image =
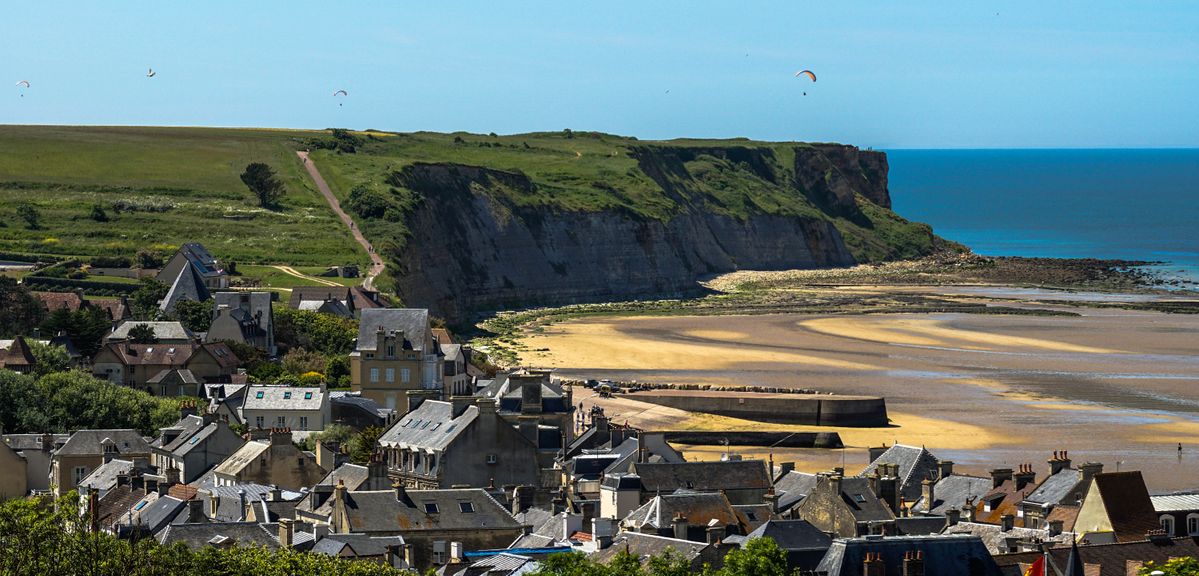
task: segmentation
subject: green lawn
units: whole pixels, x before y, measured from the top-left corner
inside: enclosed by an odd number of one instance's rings
[[[314,132],[224,129],[112,127],[0,126],[0,233],[0,250],[67,255],[131,255],[142,247],[168,252],[185,241],[200,241],[220,259],[227,261],[330,265],[367,258],[315,190],[294,153]],[[238,177],[245,165],[256,160],[272,165],[288,187],[279,211],[260,209]],[[41,213],[40,229],[30,229],[16,216],[16,205],[29,202]],[[110,221],[99,222],[90,218],[93,205],[102,206]],[[116,205],[131,206],[134,210],[117,213]]]

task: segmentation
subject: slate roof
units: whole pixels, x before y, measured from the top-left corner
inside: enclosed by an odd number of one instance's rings
[[[780,548],[789,551],[827,550],[831,546],[832,538],[805,520],[770,520],[748,534],[745,540],[761,537],[768,537],[774,540]]]
[[[321,387],[304,387],[280,385],[248,385],[242,410],[321,410],[325,392]]]
[[[677,489],[709,491],[748,489],[766,489],[770,487],[770,479],[764,462],[757,460],[744,460],[740,461],[722,461],[663,463],[636,463],[633,467],[635,472],[640,478],[644,490],[650,492],[672,492]]]
[[[1009,542],[1022,541],[1041,541],[1056,544],[1069,544],[1075,535],[1066,531],[1055,536],[1050,536],[1048,530],[1018,527],[1014,527],[1008,531],[1003,531],[1002,526],[972,522],[961,522],[945,529],[943,534],[968,534],[980,537],[992,555],[1009,553]]]
[[[1080,507],[1075,505],[1059,505],[1054,507],[1050,513],[1046,518],[1046,522],[1058,521],[1059,519],[1063,524],[1063,530],[1069,532],[1073,531],[1076,522]]]
[[[1031,491],[1034,487],[1031,482],[1021,483],[1016,477],[1004,479],[999,486],[994,487],[981,497],[975,504],[975,520],[984,523],[998,524],[1004,515],[1016,515],[1019,503],[1024,498],[1024,494]],[[990,510],[985,509],[990,502]]]
[[[146,381],[149,384],[198,384],[201,382],[189,369],[163,369]]]
[[[137,431],[130,429],[101,429],[99,430],[80,430],[72,434],[66,443],[58,450],[57,455],[102,455],[104,451],[101,443],[106,439],[110,439],[116,447],[116,454],[121,455],[131,454],[140,455],[149,455],[150,447],[148,443]]]
[[[78,485],[78,490],[82,494],[89,488],[96,488],[102,496],[117,485],[118,475],[127,474],[133,469],[134,465],[132,461],[119,459],[112,459],[91,471]]]
[[[248,442],[214,468],[214,473],[236,476],[249,464],[265,452],[269,450],[271,445],[269,440],[255,440]]]
[[[229,486],[205,486],[204,491],[208,494],[197,496],[205,499],[211,496],[217,497],[218,508],[216,517],[211,520],[220,522],[237,521],[242,518],[239,492],[244,490],[247,503],[252,503],[267,498],[271,490],[270,486],[253,483],[242,483]],[[303,497],[303,493],[285,489],[281,491],[281,496],[284,501],[293,502]],[[208,514],[208,506],[206,502],[204,513]]]
[[[113,321],[120,321],[130,316],[131,312],[125,298],[117,298],[115,299],[97,299],[89,301],[92,305],[105,311],[109,319]]]
[[[143,488],[133,489],[130,484],[114,487],[98,498],[97,503],[97,511],[98,525],[103,528],[109,528],[118,523],[128,523],[131,514],[139,512],[133,508],[137,503],[153,493],[149,493]]]
[[[895,444],[882,453],[879,457],[872,461],[859,475],[863,477],[873,475],[879,464],[898,464],[901,495],[910,501],[914,500],[920,496],[922,482],[925,478],[936,480],[939,476],[938,459],[923,447],[918,447]]]
[[[946,536],[929,536],[869,537],[834,540],[828,552],[817,567],[817,572],[823,571],[829,576],[862,576],[865,553],[879,554],[884,562],[886,574],[901,574],[904,554],[920,550],[924,560],[924,576],[1000,576],[1001,572],[980,538],[967,535],[951,535]]]
[[[895,519],[897,535],[905,535],[914,536],[936,534],[941,533],[946,524],[946,519],[939,516],[909,516]]]
[[[300,309],[303,302],[322,302],[332,299],[343,303],[350,302],[353,307],[353,302],[350,289],[349,287],[341,286],[298,286],[293,288],[290,296],[289,303],[289,307]]]
[[[359,393],[343,391],[329,391],[330,399],[330,404],[339,404],[345,406],[352,406],[362,411],[386,420],[395,410],[379,406],[375,400],[363,396]]]
[[[158,532],[171,523],[186,507],[186,501],[170,496],[162,496],[149,503],[139,512],[134,517],[135,523],[146,527],[153,534]]]
[[[659,556],[670,548],[687,560],[693,562],[709,548],[709,544],[683,540],[662,536],[632,532],[622,532],[615,537],[611,545],[590,555],[590,559],[601,564],[608,564],[620,553],[626,551],[640,559],[643,564],[652,556]]]
[[[172,313],[179,302],[184,301],[204,301],[210,299],[211,295],[198,271],[193,266],[185,266],[180,269],[178,274],[171,282],[167,293],[159,305],[159,309],[167,313]]]
[[[345,496],[346,515],[352,531],[363,533],[373,532],[472,529],[521,529],[522,525],[501,505],[483,489],[439,489],[435,490],[407,491],[408,501],[398,501],[394,490],[372,491],[346,491]],[[466,514],[460,511],[461,502],[470,502],[474,511]],[[427,513],[428,505],[434,505],[440,513]]]
[[[200,416],[192,414],[184,416],[173,425],[160,430],[160,434],[151,444],[152,447],[161,449],[165,451],[172,451],[186,444],[190,439],[194,435],[205,427],[204,419]],[[178,432],[177,436],[169,442],[164,443],[163,441],[168,432]]]
[[[775,480],[774,487],[775,492],[779,499],[779,511],[788,510],[802,501],[816,486],[818,477],[814,474],[803,473],[792,470],[780,476]]]
[[[380,437],[379,442],[382,446],[441,451],[447,447],[480,416],[479,409],[474,405],[466,407],[460,415],[453,417],[453,407],[451,403],[433,400],[428,400],[421,403],[419,407],[400,419]]]
[[[41,450],[43,434],[6,434],[0,437],[13,451],[29,450]],[[61,447],[69,438],[70,434],[53,434],[51,437],[54,448]]]
[[[629,513],[622,521],[622,525],[631,530],[642,531],[646,526],[661,530],[669,530],[676,515],[681,515],[686,518],[689,526],[704,529],[713,521],[722,526],[732,526],[738,528],[732,532],[748,533],[746,519],[735,510],[723,493],[678,493],[656,496],[638,508]]]
[[[158,535],[159,543],[168,545],[180,542],[193,549],[198,549],[224,539],[229,539],[242,546],[256,545],[274,549],[279,547],[276,534],[268,526],[252,522],[215,522],[211,523],[183,524],[170,524]]]
[[[402,536],[372,536],[364,534],[329,534],[315,543],[310,552],[334,556],[339,556],[342,550],[347,546],[354,552],[354,556],[361,557],[377,557],[386,555],[387,546],[403,546],[405,542]]]
[[[1142,540],[1146,533],[1160,528],[1157,517],[1140,471],[1099,473],[1092,479],[1099,494],[1118,542]]]
[[[429,331],[429,317],[427,309],[408,309],[376,308],[361,311],[361,315],[356,350],[376,350],[377,329],[381,326],[386,332],[396,331],[403,332],[405,340],[405,347],[431,354],[432,350],[425,350],[426,344],[432,341]]]
[[[1177,494],[1157,495],[1149,496],[1154,509],[1157,513],[1167,512],[1186,512],[1199,511],[1199,493],[1175,493]]]
[[[294,308],[301,310],[325,313],[350,318],[354,317],[352,312],[341,300],[303,300]]]
[[[1199,538],[1191,537],[1169,539],[1165,538],[1153,541],[1145,540],[1122,543],[1078,546],[1079,558],[1088,569],[1087,576],[1126,576],[1129,562],[1138,563],[1146,563],[1152,561],[1157,564],[1162,564],[1173,558],[1184,557],[1199,557]],[[1052,564],[1060,569],[1064,569],[1070,551],[1070,547],[1060,547],[1049,550]],[[1099,565],[1098,572],[1091,572],[1092,565]],[[1003,561],[1002,557],[996,559]]]
[[[200,243],[191,242],[182,244],[178,250],[201,274],[208,275],[214,275],[223,273],[216,258]]]
[[[153,328],[156,338],[160,340],[193,341],[195,338],[195,334],[183,326],[180,322],[170,321],[159,322],[127,320],[118,325],[108,336],[107,340],[111,341],[128,339],[128,333],[134,327],[140,325],[147,325]]]
[[[1041,504],[1050,504],[1054,505],[1063,503],[1076,504],[1085,496],[1085,492],[1078,494],[1078,499],[1074,498],[1073,492],[1083,478],[1080,470],[1069,468],[1064,468],[1057,473],[1046,477],[1025,499],[1025,501]]]
[[[541,566],[538,562],[527,556],[504,552],[482,558],[468,565],[446,565],[439,574],[443,576],[518,576],[535,572]]]
[[[933,486],[935,501],[930,508],[924,500],[923,495],[913,504],[912,511],[939,516],[944,516],[949,510],[960,509],[969,501],[977,502],[992,489],[992,479],[965,475],[952,474],[936,482]]]

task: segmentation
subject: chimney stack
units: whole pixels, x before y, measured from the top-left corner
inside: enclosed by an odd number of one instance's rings
[[[239,521],[246,521],[247,503],[247,496],[245,491],[246,490],[242,489],[238,491],[239,503]]]
[[[1063,520],[1057,519],[1055,520],[1050,520],[1048,523],[1048,535],[1052,537],[1060,535],[1063,531],[1064,525]]]
[[[936,506],[935,493],[935,483],[931,480],[926,478],[921,484],[923,501],[924,501],[924,511],[929,512]]]
[[[1081,482],[1088,484],[1093,477],[1103,471],[1103,464],[1091,462],[1087,462],[1080,465],[1079,469],[1081,473]]]
[[[886,576],[886,568],[880,553],[872,552],[867,552],[863,562],[863,576]]]
[[[1034,483],[1035,481],[1036,474],[1031,464],[1024,464],[1019,467],[1019,471],[1014,476],[1017,490],[1020,490],[1029,485]]]
[[[686,540],[688,531],[688,522],[686,517],[679,511],[672,520],[673,538],[681,540]]]
[[[397,481],[392,484],[392,488],[394,491],[397,502],[404,502],[408,500],[408,498],[405,487],[402,483]]]
[[[278,539],[281,548],[287,549],[292,548],[294,536],[294,525],[293,520],[284,518],[278,520]]]
[[[947,460],[938,461],[938,480],[951,476],[953,474],[954,462]]]
[[[1014,528],[1014,524],[1015,516],[1011,514],[1005,514],[1001,516],[1001,531],[1006,532],[1010,532]]]
[[[873,462],[878,459],[881,455],[889,449],[889,448],[885,443],[881,446],[875,447],[869,447],[868,450],[870,462]]]
[[[903,564],[903,576],[924,576],[924,562],[921,550],[905,552]]]
[[[207,521],[207,518],[205,518],[203,510],[204,502],[198,498],[194,498],[187,501],[187,523],[202,523]]]
[[[961,514],[961,510],[955,508],[951,508],[946,511],[946,527],[951,527],[956,525],[960,522]]]
[[[717,545],[721,543],[725,537],[726,527],[713,520],[714,523],[709,525],[706,530],[707,534],[707,543],[713,545]]]
[[[998,468],[990,470],[990,475],[992,479],[992,487],[997,488],[1005,481],[1013,478],[1013,470],[1009,468]]]

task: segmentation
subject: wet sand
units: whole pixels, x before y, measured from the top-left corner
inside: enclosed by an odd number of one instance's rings
[[[1153,491],[1196,487],[1199,470],[1199,316],[1070,306],[1079,317],[956,314],[802,315],[602,318],[554,324],[523,340],[530,352],[523,355],[526,365],[554,367],[564,376],[662,382],[790,386],[844,394],[886,396],[893,427],[838,429],[848,447],[844,455],[822,451],[791,451],[801,469],[822,469],[843,457],[850,471],[865,464],[866,446],[894,442],[926,446],[965,469],[979,473],[990,467],[1044,462],[1054,450],[1069,450],[1074,461],[1101,461],[1107,470],[1143,469]],[[742,428],[747,423],[685,413],[668,415],[619,399],[604,401],[609,412],[665,429],[682,425],[712,429]],[[718,457],[723,448],[694,449],[691,457]],[[1005,298],[1032,298],[1012,290]],[[758,424],[758,429],[780,429],[778,425]]]

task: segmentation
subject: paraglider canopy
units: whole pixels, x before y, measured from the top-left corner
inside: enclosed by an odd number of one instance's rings
[[[339,89],[333,93],[333,96],[348,96],[348,92],[347,91],[343,89]]]
[[[29,81],[25,80],[21,80],[16,83],[17,86],[22,86],[26,88],[30,88],[31,86]]]
[[[803,70],[796,73],[794,77],[808,76],[814,83],[816,80],[816,76],[812,71],[808,70]]]
[[[146,76],[150,78],[156,76],[156,72],[151,68],[149,68],[147,73]]]

